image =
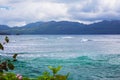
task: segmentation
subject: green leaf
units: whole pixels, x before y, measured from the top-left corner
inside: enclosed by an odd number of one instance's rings
[[[62,67],[63,66],[59,66],[55,69],[58,71],[60,71]]]
[[[13,57],[13,58],[17,59],[16,58],[18,54],[14,54]]]
[[[0,49],[3,50],[4,50],[4,48],[2,44],[0,42]]]
[[[48,66],[48,67],[51,71],[52,69],[53,75],[56,75],[59,70],[61,70],[62,66],[58,66],[57,68],[51,67],[53,66]]]
[[[45,71],[43,73],[44,76],[49,76],[51,74],[49,72]]]
[[[2,62],[1,65],[2,69],[6,71],[8,71],[7,64],[6,60],[5,62]]]
[[[5,40],[8,44],[9,40],[9,39],[6,35]]]
[[[14,65],[10,62],[8,62],[8,67],[11,71],[12,70],[14,69]]]
[[[62,75],[56,75],[55,78],[55,80],[67,80],[66,76]]]
[[[3,69],[0,68],[0,73],[3,73]]]
[[[53,70],[53,67],[52,66],[48,66],[49,69],[52,70]]]
[[[70,74],[70,71],[69,73],[67,73],[66,77],[67,79]]]
[[[17,59],[16,58],[18,54],[14,54],[13,57],[13,61],[17,61]]]

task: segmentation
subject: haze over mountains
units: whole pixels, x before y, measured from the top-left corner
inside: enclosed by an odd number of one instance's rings
[[[57,21],[41,22],[31,23],[24,26],[18,27],[10,27],[6,25],[0,25],[0,34],[120,34],[120,20],[114,20],[112,21],[104,21],[88,25],[76,22],[63,21],[55,22]]]

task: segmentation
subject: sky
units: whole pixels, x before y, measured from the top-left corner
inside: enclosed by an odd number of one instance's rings
[[[78,22],[86,24],[89,24],[97,22],[104,20],[120,20],[120,0],[0,0],[0,24],[3,24],[8,25],[12,27],[15,26],[21,26],[25,25],[29,23],[41,21],[71,21]]]

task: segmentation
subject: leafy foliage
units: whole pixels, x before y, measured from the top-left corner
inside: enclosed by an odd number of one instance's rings
[[[56,73],[63,67],[59,66],[57,68],[50,66],[49,65],[50,70],[52,70],[54,70],[52,69],[57,70],[55,74],[56,75],[51,75],[50,72],[45,71],[44,73],[43,71],[43,74],[36,78],[30,78],[21,76],[23,77],[20,79],[19,77],[20,75],[19,74],[17,75],[13,73],[0,73],[0,80],[67,80],[69,73],[66,75],[61,75]],[[54,71],[52,71],[52,72],[53,72]]]
[[[69,72],[67,75],[63,75],[57,74],[59,70],[60,71],[62,67],[60,66],[57,67],[57,68],[50,66],[47,67],[52,71],[53,75],[50,75],[50,73],[46,71],[47,72],[44,72],[42,76],[39,76],[37,80],[67,80],[67,79],[69,75]]]
[[[16,58],[18,54],[14,54],[13,57],[13,61],[17,61],[17,59]]]
[[[8,65],[7,63],[9,69],[12,70],[14,70],[14,65],[10,62],[12,61],[8,61]]]
[[[4,48],[2,44],[0,42],[0,49],[3,50],[4,50]]]
[[[63,66],[58,66],[57,68],[51,67],[53,66],[48,66],[48,67],[51,71],[52,69],[53,75],[56,75],[58,71],[60,71],[62,67]]]
[[[12,70],[14,69],[14,66],[12,62],[13,61],[7,60],[3,61],[0,61],[0,72],[4,73],[3,72],[5,71]],[[5,42],[8,43],[9,43],[9,39],[6,35],[5,40]],[[0,43],[0,49],[3,50],[4,50],[4,46]],[[14,58],[15,60],[17,55],[15,54],[14,54]],[[4,44],[6,43],[2,43]]]
[[[0,73],[0,80],[21,80],[17,78],[16,75],[17,74],[11,73],[3,73],[5,74]],[[33,80],[26,77],[23,77],[22,80]]]
[[[18,80],[15,75],[16,74],[11,73],[7,73],[3,74],[1,72],[0,76],[0,80]]]
[[[6,35],[5,40],[8,44],[9,40],[9,39]]]
[[[0,71],[2,72],[5,71],[3,70],[8,71],[8,69],[13,70],[14,69],[14,65],[9,61],[5,61],[1,63],[0,66]]]

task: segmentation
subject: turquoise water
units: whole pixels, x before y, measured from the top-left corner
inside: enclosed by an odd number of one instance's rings
[[[35,77],[41,75],[43,71],[48,70],[47,66],[51,65],[52,66],[56,66],[60,65],[63,66],[61,71],[58,73],[67,74],[69,71],[70,73],[69,80],[120,80],[120,35],[17,35],[19,36],[13,35],[8,36],[10,39],[10,43],[5,45],[5,49],[4,51],[0,51],[0,55],[7,56],[11,57],[13,53],[18,53],[18,61],[14,63],[16,67],[15,68],[14,72],[17,73],[22,74],[25,76]],[[4,36],[0,36],[0,41],[2,42],[4,38]]]

